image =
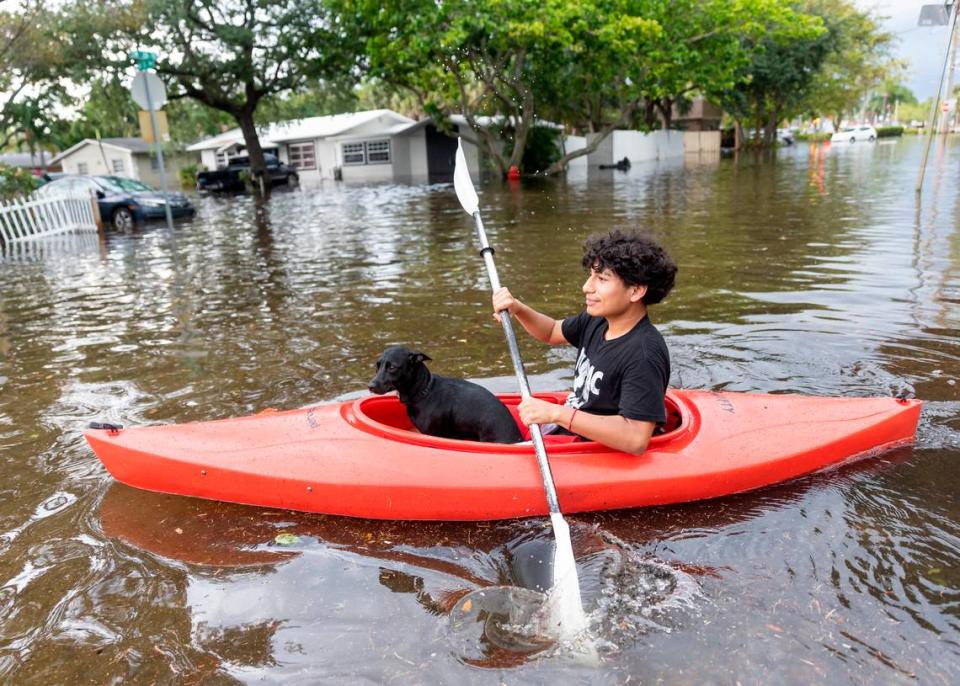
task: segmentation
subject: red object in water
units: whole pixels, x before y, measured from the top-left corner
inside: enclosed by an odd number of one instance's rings
[[[116,480],[141,489],[260,506],[367,518],[405,520],[492,520],[548,514],[548,509],[532,445],[503,445],[439,438],[416,433],[397,397],[376,396],[289,411],[267,411],[248,417],[193,423],[132,428],[113,433],[100,428],[84,431],[87,441]],[[881,449],[913,440],[921,408],[920,401],[885,398],[841,398],[672,390],[667,394],[668,432],[652,438],[648,450],[640,457],[623,453],[590,441],[547,445],[561,509],[566,513],[638,507],[715,498],[782,482]],[[566,393],[536,394],[550,401],[563,402]],[[519,395],[499,396],[509,407],[519,403]]]
[[[507,176],[508,180],[515,180],[519,179],[521,175],[519,170],[516,165],[512,165],[509,169]]]

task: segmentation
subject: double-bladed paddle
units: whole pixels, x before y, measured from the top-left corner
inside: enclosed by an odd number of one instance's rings
[[[561,513],[551,470],[539,424],[531,424],[530,431],[544,488],[556,542],[553,565],[554,575],[553,584],[548,597],[552,610],[549,620],[560,636],[572,637],[583,631],[587,624],[581,601],[579,582],[571,543],[569,527]],[[460,140],[458,139],[454,177],[455,190],[461,206],[473,219],[493,293],[500,289],[500,283],[493,257],[493,250],[489,245],[479,211],[479,200],[469,174]],[[516,377],[523,397],[528,398],[531,394],[509,313],[503,310],[499,318],[505,334]]]

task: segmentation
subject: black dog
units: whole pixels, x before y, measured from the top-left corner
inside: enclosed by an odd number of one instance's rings
[[[413,424],[421,433],[447,438],[500,443],[515,443],[524,440],[510,412],[491,392],[476,384],[467,381],[433,375],[423,363],[431,359],[423,353],[394,345],[386,350],[376,363],[377,373],[368,386],[372,393],[383,394],[395,389]]]

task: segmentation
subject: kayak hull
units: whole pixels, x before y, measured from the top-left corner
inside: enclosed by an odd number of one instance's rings
[[[91,428],[84,436],[114,479],[140,489],[260,506],[366,518],[404,520],[489,520],[544,515],[548,509],[532,445],[503,445],[444,439],[415,433],[395,396],[370,397],[282,412],[270,410],[248,417],[175,425],[148,426],[112,431]],[[921,410],[919,401],[884,398],[841,398],[670,390],[667,397],[673,429],[653,439],[643,456],[625,454],[591,442],[548,445],[548,453],[561,509],[567,513],[640,507],[710,499],[778,483],[913,440]],[[566,393],[549,393],[536,396],[561,403]],[[504,395],[499,397],[512,408],[520,396]]]

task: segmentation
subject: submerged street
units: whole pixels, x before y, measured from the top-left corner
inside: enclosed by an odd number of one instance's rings
[[[649,230],[667,246],[679,265],[676,289],[650,313],[670,347],[674,388],[840,396],[907,395],[925,401],[916,444],[790,483],[706,503],[568,516],[583,594],[603,667],[566,662],[540,643],[456,622],[457,601],[483,588],[528,586],[538,572],[523,561],[553,540],[545,518],[480,524],[379,522],[261,509],[142,492],[114,483],[79,434],[90,420],[135,425],[206,420],[361,396],[384,347],[396,343],[427,352],[435,373],[472,379],[499,393],[516,390],[502,331],[490,314],[489,288],[470,222],[449,185],[352,185],[333,182],[278,192],[260,208],[249,197],[198,197],[196,218],[169,232],[161,223],[123,234],[18,245],[0,255],[0,556],[0,680],[13,682],[178,683],[491,683],[493,669],[505,683],[657,683],[956,683],[960,678],[960,343],[959,144],[935,141],[921,202],[912,193],[924,139],[908,136],[874,143],[797,145],[772,152],[719,159],[693,156],[569,176],[478,185],[484,220],[503,284],[534,308],[561,318],[582,308],[580,245],[588,234],[618,228]],[[520,346],[534,391],[570,388],[575,350],[543,347],[522,336]]]

